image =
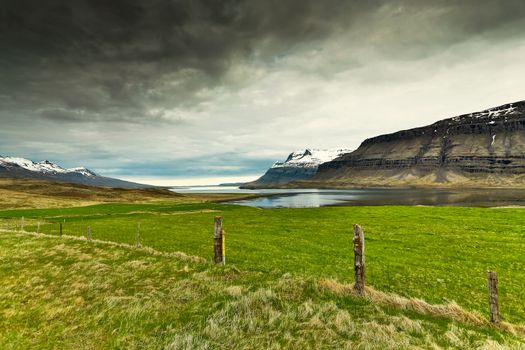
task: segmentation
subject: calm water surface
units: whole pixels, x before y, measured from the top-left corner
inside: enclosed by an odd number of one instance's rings
[[[300,208],[329,206],[400,205],[445,205],[491,207],[496,206],[525,206],[525,191],[519,190],[494,189],[488,190],[467,190],[461,191],[455,190],[419,189],[356,189],[340,190],[318,189],[271,189],[251,190],[241,189],[237,187],[217,186],[197,186],[193,187],[176,187],[171,190],[181,193],[234,193],[257,194],[262,196],[258,198],[233,201],[227,203],[264,208]]]

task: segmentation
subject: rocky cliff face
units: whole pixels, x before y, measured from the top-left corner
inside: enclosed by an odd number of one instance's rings
[[[292,152],[284,162],[278,161],[261,177],[257,180],[253,182],[245,184],[241,187],[246,188],[273,187],[271,186],[286,184],[293,181],[306,180],[315,175],[320,164],[321,164],[351,151],[345,149],[335,150],[304,149],[300,151]]]
[[[504,185],[514,185],[525,186],[525,100],[482,111],[439,121],[431,125],[379,136],[365,140],[356,151],[344,155],[321,165],[313,180],[337,184],[376,185],[431,185],[435,184]]]

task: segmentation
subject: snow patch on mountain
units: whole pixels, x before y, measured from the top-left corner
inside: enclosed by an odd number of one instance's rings
[[[70,173],[77,173],[86,176],[98,176],[98,174],[89,169],[88,169],[84,167],[76,167],[74,168],[69,168],[65,170]]]
[[[281,185],[296,181],[308,180],[316,174],[320,165],[333,160],[338,157],[351,152],[351,150],[345,149],[327,150],[329,149],[306,149],[291,153],[284,162],[277,162],[265,172],[265,174],[255,181],[243,185],[242,188],[253,188],[270,187],[276,185]]]
[[[457,116],[449,119],[455,122],[458,122],[466,118],[481,119],[492,119],[489,123],[491,125],[497,123],[493,120],[497,120],[503,117],[506,122],[506,116],[518,115],[520,112],[518,107],[513,103],[508,104],[492,108],[478,112]]]
[[[0,156],[0,166],[9,167],[17,166],[33,172],[41,173],[46,174],[79,174],[84,176],[93,177],[97,176],[96,173],[84,167],[67,168],[63,168],[58,165],[47,160],[42,161],[36,163],[28,159],[17,157],[6,157]]]
[[[273,168],[295,167],[300,168],[312,168],[317,167],[321,164],[332,160],[346,153],[350,153],[352,150],[344,149],[331,150],[323,149],[306,149],[304,150],[292,152],[284,162],[276,161],[272,167]]]

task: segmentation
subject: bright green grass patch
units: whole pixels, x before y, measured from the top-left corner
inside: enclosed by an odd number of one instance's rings
[[[505,346],[517,348],[522,344],[520,338],[494,330],[465,325],[445,319],[385,308],[352,296],[338,297],[320,288],[315,279],[286,275],[275,278],[271,275],[169,257],[149,254],[144,251],[113,246],[105,244],[12,233],[0,233],[0,349],[198,349],[388,349],[411,348],[501,348]]]
[[[0,212],[5,224],[19,224],[23,215],[26,230],[36,231],[36,221],[42,221],[41,232],[58,234],[58,223],[62,221],[65,234],[85,235],[89,224],[93,238],[131,244],[135,243],[137,220],[141,222],[142,244],[163,251],[179,251],[211,259],[212,245],[213,216],[223,215],[227,241],[227,262],[243,270],[263,273],[273,277],[288,273],[305,277],[332,277],[344,282],[353,280],[351,239],[353,222],[364,226],[366,241],[367,282],[376,289],[422,299],[432,303],[440,303],[453,300],[465,308],[487,313],[486,269],[492,269],[498,272],[500,283],[500,303],[504,319],[516,323],[525,323],[525,211],[521,209],[498,209],[439,207],[332,207],[305,209],[276,209],[266,210],[230,205],[205,204],[169,205],[164,204],[130,205],[109,204],[81,208],[42,210],[21,210]]]

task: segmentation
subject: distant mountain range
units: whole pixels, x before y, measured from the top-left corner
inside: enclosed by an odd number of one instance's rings
[[[277,163],[257,181],[244,185],[249,188],[264,187],[336,187],[387,186],[462,187],[525,187],[525,100],[481,111],[442,120],[430,125],[378,136],[365,140],[358,149],[352,152],[345,152],[325,161],[303,170],[301,162],[294,164],[295,152],[283,163]]]
[[[372,186],[479,187],[525,187],[525,100],[481,111],[442,120],[430,125],[378,136],[365,140],[355,152],[346,149],[330,150],[307,149],[291,153],[284,162],[275,162],[259,180],[241,185],[245,188],[296,187],[368,187]],[[49,161],[35,162],[22,158],[0,157],[0,178],[31,178],[119,188],[144,188],[149,186],[101,176],[83,167],[65,169]]]
[[[241,185],[242,188],[251,188],[270,187],[279,184],[286,184],[295,181],[308,179],[314,176],[317,172],[319,165],[350,152],[350,150],[345,149],[331,150],[308,149],[292,152],[284,162],[279,161],[275,162],[271,168],[267,170],[265,174],[255,181]]]
[[[28,159],[15,157],[8,157],[0,156],[0,178],[15,178],[38,179],[74,183],[86,185],[97,186],[121,188],[146,188],[152,186],[135,183],[108,177],[101,176],[90,170],[84,167],[67,168],[63,168],[56,164],[46,160],[41,162],[34,162]]]

